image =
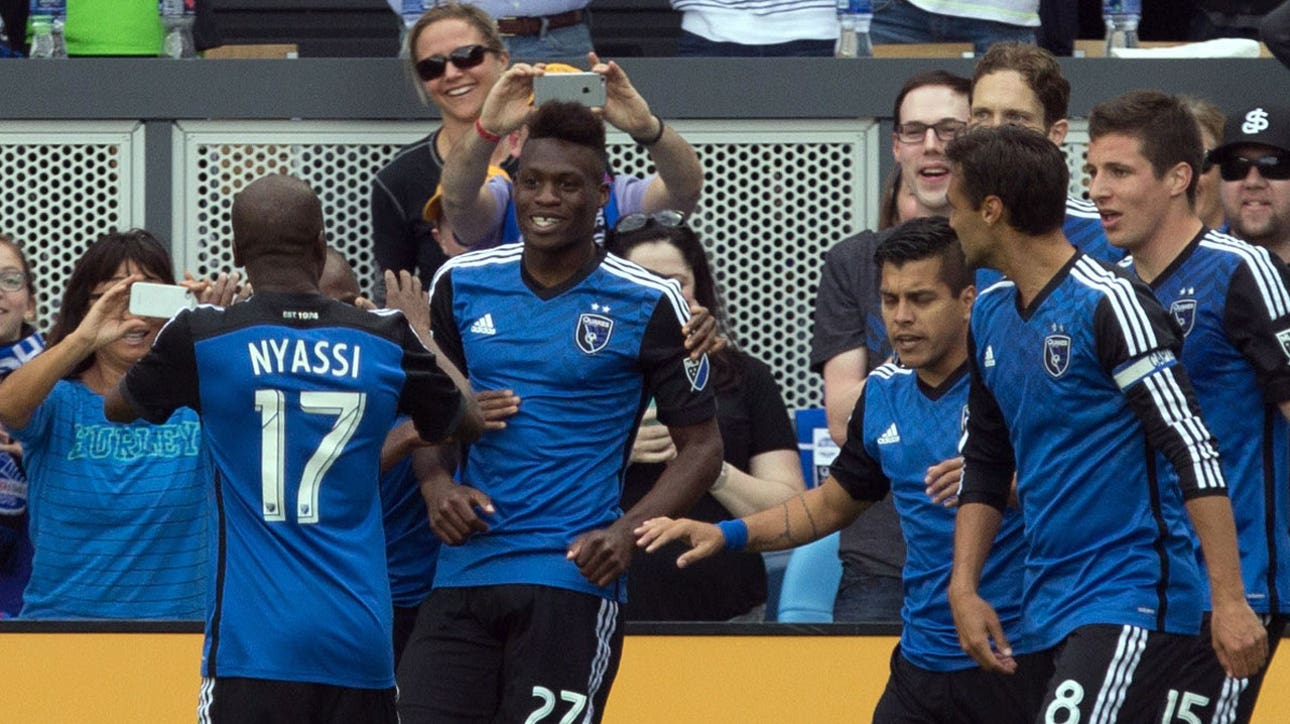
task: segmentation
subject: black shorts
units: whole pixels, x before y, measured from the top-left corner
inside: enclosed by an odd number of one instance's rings
[[[946,722],[961,724],[1028,724],[1033,721],[1051,671],[1051,658],[1043,653],[1017,656],[1017,671],[1012,674],[988,672],[978,667],[950,672],[931,671],[919,667],[904,658],[897,644],[891,658],[891,675],[873,714],[873,724],[940,724]]]
[[[1166,705],[1175,711],[1171,716],[1185,721],[1186,717],[1178,717],[1178,711],[1189,711],[1205,721],[1217,724],[1249,724],[1267,669],[1266,665],[1256,676],[1243,679],[1231,679],[1227,677],[1219,662],[1212,645],[1209,615],[1207,613],[1200,635],[1195,639],[1191,656],[1183,667],[1187,677],[1180,683],[1178,691]],[[1268,634],[1269,664],[1286,627],[1287,615],[1260,615]]]
[[[1066,637],[1059,646],[1052,650],[1054,670],[1036,720],[1041,723],[1060,724],[1079,722],[1114,723],[1159,722],[1170,691],[1178,691],[1184,675],[1181,665],[1194,646],[1194,636],[1157,632],[1133,626],[1108,624],[1081,626]]]
[[[414,628],[419,608],[415,606],[409,607],[403,607],[395,606],[393,612],[393,640],[394,662],[396,670],[401,659],[404,648]]]
[[[203,678],[199,697],[198,724],[397,724],[396,689],[364,689],[312,683],[237,677]]]
[[[398,669],[399,713],[403,724],[457,724],[497,722],[599,722],[621,657],[622,639],[618,603],[590,594],[539,585],[501,585],[435,589],[422,607]]]

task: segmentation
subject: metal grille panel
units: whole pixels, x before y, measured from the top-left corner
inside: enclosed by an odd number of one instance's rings
[[[31,264],[37,296],[38,328],[46,332],[51,328],[61,302],[62,293],[76,261],[97,236],[114,227],[123,229],[142,224],[143,184],[143,127],[135,122],[8,122],[0,124],[0,178],[6,179],[10,191],[0,196],[0,232],[20,242]]]

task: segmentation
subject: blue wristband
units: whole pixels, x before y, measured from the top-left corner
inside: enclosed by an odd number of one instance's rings
[[[745,548],[748,540],[748,528],[746,523],[741,519],[720,521],[716,525],[721,531],[725,539],[725,549],[733,551],[740,551]]]

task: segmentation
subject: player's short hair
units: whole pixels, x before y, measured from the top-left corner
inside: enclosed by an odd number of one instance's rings
[[[150,232],[136,228],[123,231],[112,229],[98,238],[77,261],[65,287],[59,312],[48,339],[48,345],[53,346],[71,334],[84,319],[92,303],[91,296],[95,287],[112,279],[123,263],[129,261],[141,270],[156,277],[166,284],[175,284],[171,256],[166,246]],[[67,377],[77,376],[93,364],[94,355],[88,355]]]
[[[890,264],[897,268],[903,267],[906,263],[934,258],[942,260],[938,277],[956,296],[968,286],[974,284],[974,274],[967,264],[962,247],[954,231],[944,217],[923,217],[909,220],[893,228],[887,237],[878,244],[874,253],[874,261],[880,281],[884,266]]]
[[[231,215],[233,243],[243,265],[264,257],[279,257],[285,260],[296,260],[309,257],[323,230],[323,214],[320,200],[309,185],[296,177],[279,174],[271,174],[257,179],[234,196]]]
[[[923,87],[942,86],[949,87],[952,91],[965,97],[970,97],[971,87],[971,80],[943,70],[934,70],[917,74],[907,79],[895,99],[893,114],[894,123],[898,128],[902,122],[900,111],[904,99],[910,92]]]
[[[540,139],[553,139],[588,148],[596,153],[601,162],[601,168],[606,167],[608,162],[604,122],[593,113],[589,107],[577,102],[552,100],[539,105],[527,122],[529,141]]]
[[[1069,173],[1063,152],[1039,131],[1019,126],[976,127],[951,141],[945,153],[953,167],[952,172],[975,210],[979,208],[987,196],[997,196],[1007,209],[1007,221],[1013,228],[1030,235],[1039,235],[1061,227],[1064,222]]]
[[[1143,154],[1151,164],[1154,175],[1158,179],[1179,163],[1186,163],[1191,167],[1192,177],[1186,192],[1188,201],[1193,202],[1203,159],[1203,145],[1196,119],[1176,96],[1153,90],[1129,92],[1098,104],[1092,109],[1089,119],[1089,136],[1092,141],[1110,134],[1121,134],[1136,138],[1139,142]]]
[[[1002,42],[991,45],[975,66],[972,81],[973,87],[984,76],[992,73],[1011,70],[1017,72],[1038,98],[1044,110],[1044,125],[1046,129],[1067,116],[1070,96],[1070,84],[1063,76],[1057,60],[1049,51],[1034,45],[1018,42]]]

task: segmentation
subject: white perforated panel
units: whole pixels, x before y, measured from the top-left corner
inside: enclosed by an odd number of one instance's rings
[[[8,191],[0,196],[0,232],[19,241],[32,266],[38,306],[38,329],[50,330],[75,262],[96,237],[114,227],[123,229],[143,224],[143,125],[133,122],[0,122],[0,178],[5,178]]]
[[[1087,120],[1071,120],[1069,130],[1063,144],[1063,149],[1070,174],[1069,194],[1078,198],[1088,200],[1088,176],[1083,167],[1087,159],[1088,137]]]

